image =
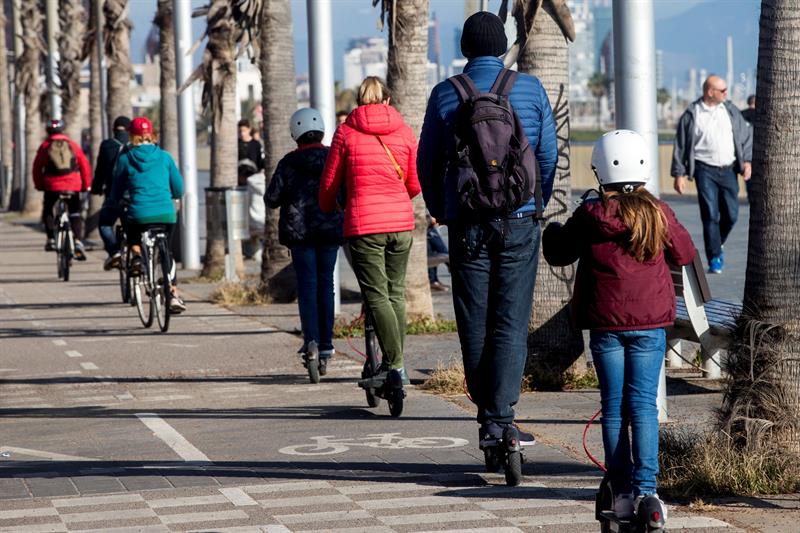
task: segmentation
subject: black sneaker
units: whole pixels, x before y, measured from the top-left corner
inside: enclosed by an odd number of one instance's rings
[[[44,250],[48,252],[51,251],[55,251],[56,245],[55,243],[55,239],[51,238],[47,239]]]
[[[486,422],[479,427],[479,445],[480,449],[483,449],[496,446],[502,441],[503,435],[503,428],[494,422]]]
[[[536,441],[535,437],[532,434],[525,431],[515,424],[513,424],[517,430],[519,437],[519,441],[521,446],[531,446],[535,445]]]
[[[120,267],[122,260],[121,252],[117,252],[105,259],[103,267],[105,271],[109,271],[115,268]]]
[[[131,260],[130,269],[130,274],[133,276],[141,276],[144,272],[144,265],[143,258],[139,255],[134,255]]]
[[[86,261],[87,258],[85,252],[84,246],[82,242],[78,240],[75,240],[75,246],[74,257],[79,261]]]

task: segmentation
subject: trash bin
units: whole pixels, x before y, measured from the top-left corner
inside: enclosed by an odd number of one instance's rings
[[[206,211],[207,239],[225,240],[229,239],[240,240],[249,238],[249,219],[247,189],[243,187],[206,187],[205,191],[206,197]],[[230,217],[231,233],[228,232],[229,217]]]

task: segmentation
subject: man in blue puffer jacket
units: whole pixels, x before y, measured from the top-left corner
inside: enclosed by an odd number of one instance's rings
[[[540,230],[534,198],[504,221],[479,219],[459,206],[456,191],[456,169],[448,163],[455,159],[454,119],[460,102],[453,83],[446,81],[437,85],[431,93],[421,134],[417,163],[425,201],[431,215],[448,224],[454,307],[469,391],[478,408],[479,436],[482,448],[496,445],[504,438],[518,437],[520,444],[533,444],[533,436],[512,425],[527,353],[527,333],[538,261]],[[531,75],[520,74],[510,93],[510,102],[522,123],[529,142],[535,153],[542,179],[542,198],[545,205],[551,196],[557,159],[557,146],[555,124],[547,95],[540,81]],[[507,41],[503,24],[497,15],[481,11],[465,20],[460,49],[468,61],[464,70],[481,92],[488,92],[504,65],[499,56],[506,52]]]

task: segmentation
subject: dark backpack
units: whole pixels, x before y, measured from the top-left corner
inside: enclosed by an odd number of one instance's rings
[[[77,170],[77,163],[76,158],[68,141],[64,139],[56,139],[51,142],[47,150],[48,158],[45,174],[52,176],[62,176],[70,174]]]
[[[541,181],[535,156],[530,146],[521,123],[511,104],[508,96],[519,73],[514,71],[503,68],[488,93],[480,93],[468,75],[461,74],[448,79],[454,86],[461,102],[457,110],[454,130],[456,150],[453,164],[457,170],[457,198],[460,206],[477,214],[492,217],[509,215],[527,203],[532,197],[536,197],[536,216],[541,219]]]

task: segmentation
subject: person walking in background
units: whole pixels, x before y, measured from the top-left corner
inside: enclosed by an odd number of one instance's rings
[[[549,100],[540,81],[531,75],[518,74],[516,81],[505,85],[510,103],[520,122],[530,147],[534,153],[541,177],[541,199],[538,206],[535,195],[507,215],[488,215],[462,204],[459,179],[460,163],[456,147],[456,135],[463,139],[471,133],[455,127],[461,99],[452,78],[435,86],[430,96],[420,139],[418,165],[425,202],[432,216],[448,227],[452,289],[458,331],[469,392],[478,409],[479,437],[481,449],[496,447],[501,440],[517,438],[524,446],[535,443],[532,435],[514,426],[514,406],[518,401],[527,353],[528,318],[531,313],[534,286],[537,270],[540,233],[537,210],[543,210],[551,194],[556,167],[557,151],[555,125]],[[461,44],[462,53],[469,59],[463,71],[481,93],[489,92],[500,76],[510,76],[499,56],[506,52],[507,42],[504,26],[500,18],[490,12],[478,12],[464,22]],[[531,168],[525,170],[533,177],[537,169]]]
[[[679,195],[684,193],[687,178],[696,180],[706,255],[710,273],[721,274],[724,267],[723,246],[738,217],[738,200],[739,186],[737,174],[741,174],[746,182],[751,178],[752,140],[752,128],[735,106],[727,100],[727,85],[721,77],[711,75],[703,83],[703,96],[691,104],[680,117],[674,142],[671,174],[674,178],[674,189]]]
[[[117,205],[126,195],[128,204],[125,220],[125,229],[132,256],[130,268],[132,273],[141,274],[144,269],[141,247],[142,234],[153,226],[162,226],[166,228],[167,238],[170,242],[177,218],[174,200],[180,200],[184,192],[183,179],[170,154],[157,146],[152,124],[146,117],[135,117],[129,125],[130,147],[120,154],[114,170],[110,199],[111,205]],[[186,311],[186,306],[177,291],[176,279],[173,275],[171,292],[173,296],[170,301],[170,311],[176,314]]]
[[[586,199],[565,224],[551,223],[543,233],[543,250],[546,261],[553,266],[566,266],[579,261],[571,307],[579,327],[590,330],[590,346],[601,389],[602,430],[608,481],[614,496],[614,511],[618,518],[629,519],[636,515],[637,522],[659,530],[664,527],[666,509],[656,493],[656,478],[658,471],[658,414],[656,402],[660,371],[666,347],[665,327],[672,326],[676,315],[675,293],[668,263],[679,266],[691,263],[696,253],[691,238],[667,204],[653,197],[644,187],[656,162],[649,161],[649,147],[640,135],[627,129],[605,133],[593,146],[592,167],[600,186],[600,198]]]
[[[105,196],[105,200],[99,214],[98,226],[105,250],[108,256],[103,265],[105,270],[109,270],[119,265],[121,259],[120,252],[113,225],[123,216],[123,208],[110,202],[114,168],[120,155],[125,149],[129,140],[128,129],[130,125],[130,117],[120,116],[113,121],[113,137],[105,140],[101,143],[98,152],[95,169],[95,175],[91,185],[91,194]]]
[[[415,137],[396,109],[390,105],[391,93],[380,78],[368,77],[360,85],[357,100],[358,105],[336,131],[323,174],[319,195],[320,208],[325,212],[334,212],[339,206],[337,200],[343,183],[346,190],[344,230],[350,249],[353,269],[371,314],[383,356],[383,361],[375,379],[389,379],[389,372],[398,372],[402,381],[408,382],[402,362],[406,327],[405,277],[414,226],[412,199],[421,192],[416,167],[417,145]]]
[[[32,176],[36,190],[44,191],[42,218],[44,223],[47,237],[45,250],[50,251],[55,249],[54,234],[54,216],[53,209],[61,194],[71,194],[67,203],[70,221],[75,240],[75,258],[82,261],[86,260],[84,246],[81,240],[83,225],[81,217],[81,202],[80,193],[88,190],[92,179],[90,164],[83,151],[76,142],[63,133],[65,126],[63,120],[55,119],[49,122],[46,129],[48,136],[38,149],[32,165]]]
[[[265,159],[264,151],[260,142],[253,138],[250,122],[246,119],[243,119],[238,122],[238,162],[237,166],[238,186],[246,186],[247,178],[252,175],[264,171]]]
[[[429,265],[434,264],[427,269],[431,291],[447,292],[450,288],[441,282],[438,277],[438,265],[443,262],[449,265],[448,249],[438,230],[438,222],[427,212],[426,217],[428,223],[427,236],[427,253]]]
[[[304,108],[293,113],[289,124],[291,135],[297,144],[297,149],[284,156],[277,166],[263,200],[269,208],[280,209],[279,230],[279,242],[290,249],[293,264],[297,277],[298,303],[303,335],[303,344],[299,351],[306,365],[317,364],[321,375],[326,374],[327,364],[333,354],[334,290],[333,275],[339,247],[343,240],[343,216],[341,212],[323,213],[319,204],[320,180],[329,150],[322,142],[324,135],[324,121],[316,109]]]

